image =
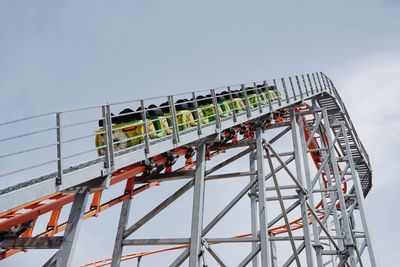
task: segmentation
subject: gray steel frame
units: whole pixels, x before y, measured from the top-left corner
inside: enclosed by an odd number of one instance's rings
[[[125,200],[122,205],[112,260],[112,266],[119,266],[124,246],[190,244],[170,266],[179,266],[189,259],[189,266],[200,266],[200,259],[208,252],[220,266],[225,266],[224,259],[211,248],[217,243],[247,242],[251,244],[251,250],[238,265],[243,267],[251,262],[253,266],[275,266],[282,264],[279,260],[279,249],[275,246],[275,242],[287,242],[293,253],[282,265],[289,266],[294,260],[298,267],[305,263],[309,266],[344,265],[357,266],[363,263],[361,258],[367,246],[368,256],[371,266],[377,266],[365,214],[364,197],[369,190],[370,168],[368,155],[361,143],[343,103],[331,81],[323,74],[307,75],[309,91],[303,74],[304,89],[296,75],[297,92],[291,77],[289,78],[292,96],[288,92],[285,79],[281,79],[286,100],[284,105],[280,100],[274,103],[268,102],[265,108],[251,108],[249,101],[245,98],[246,112],[233,115],[233,121],[218,117],[215,124],[199,126],[197,131],[181,134],[178,129],[175,111],[172,106],[173,135],[171,139],[155,144],[150,143],[147,131],[141,154],[135,151],[116,156],[113,148],[110,105],[103,106],[106,158],[93,165],[67,173],[62,169],[62,153],[61,114],[57,112],[57,174],[52,178],[0,196],[0,211],[37,198],[42,194],[48,194],[71,187],[100,176],[107,177],[113,172],[130,164],[185,144],[195,144],[197,148],[196,170],[192,171],[142,178],[138,177],[137,182],[162,181],[192,178],[187,183],[130,227],[127,224],[132,199]],[[132,234],[185,193],[194,187],[191,238],[147,239],[128,239]],[[82,188],[76,193],[64,238],[14,240],[5,244],[7,248],[61,248],[44,266],[69,266],[88,195],[88,188]],[[242,143],[244,151],[207,170],[205,162],[205,138],[234,125],[251,121],[256,127],[255,142]],[[206,183],[215,179],[224,179],[249,176],[251,181],[203,228],[204,194]],[[247,193],[250,197],[251,236],[247,238],[211,238],[206,235]],[[280,125],[287,127],[269,141],[262,138],[262,132],[269,129],[259,122],[271,117],[272,111],[287,107],[292,111],[289,121]],[[211,175],[216,171],[249,153],[249,172],[237,172]],[[293,151],[278,152],[273,143],[285,137],[291,135]],[[319,149],[310,150],[308,146],[313,140],[305,138],[303,127],[311,129],[311,135],[327,136],[319,140]],[[314,176],[311,172],[309,161],[311,153],[320,153],[320,168]],[[293,231],[289,218],[297,210],[301,214],[302,230]],[[280,221],[286,226],[287,235],[277,235],[267,230]],[[295,113],[294,106],[311,99],[313,103],[311,111]],[[268,222],[267,207],[279,203],[280,213]],[[278,171],[285,174],[291,184],[282,185],[277,175]],[[368,167],[369,176],[360,177],[360,163]],[[343,192],[342,187],[343,180],[352,185],[350,193]],[[351,220],[357,216],[361,221],[361,228],[356,229]],[[315,116],[313,122],[303,121],[303,116]],[[270,177],[274,187],[265,186]],[[211,90],[214,104],[216,103],[215,91]],[[295,190],[293,195],[285,194],[286,190]],[[322,206],[316,208],[317,199],[321,200]],[[168,96],[169,103],[174,103],[173,96]],[[325,188],[323,177],[329,177]],[[266,196],[272,190],[277,196]],[[246,96],[245,85],[240,86]],[[295,167],[287,166],[294,161]],[[289,200],[297,200],[288,205]],[[141,101],[142,111],[145,104]],[[230,145],[216,144],[222,147]]]
[[[65,158],[63,146],[62,133],[61,117],[66,113],[77,112],[90,108],[55,113],[56,118],[55,122],[57,155],[54,156],[58,171],[0,190],[0,212],[4,211],[53,193],[67,190],[75,186],[100,177],[105,177],[114,171],[128,166],[134,162],[139,162],[153,156],[173,149],[178,146],[182,146],[211,135],[235,125],[266,116],[270,116],[272,112],[281,108],[290,107],[305,100],[317,98],[325,94],[329,94],[343,113],[349,132],[351,140],[355,142],[355,148],[364,162],[361,167],[366,169],[366,173],[360,176],[362,188],[366,196],[371,186],[371,174],[369,158],[356,132],[353,124],[338,93],[331,80],[324,73],[311,74],[306,74],[311,90],[310,93],[304,80],[304,88],[297,82],[297,78],[280,78],[281,84],[277,84],[276,79],[272,80],[280,93],[286,97],[285,104],[280,98],[265,105],[265,109],[251,108],[248,99],[244,99],[246,106],[246,112],[232,114],[231,118],[219,118],[218,113],[216,122],[205,125],[199,125],[197,131],[180,132],[178,128],[174,103],[174,96],[168,96],[168,102],[171,107],[173,125],[172,130],[173,134],[159,142],[151,142],[149,135],[145,126],[145,142],[140,145],[126,149],[123,154],[114,150],[112,136],[110,103],[101,107],[104,121],[103,128],[105,135],[105,157],[82,163],[76,166],[66,168],[63,163]],[[4,123],[0,123],[0,127],[17,122],[23,121],[42,116],[40,115]],[[216,90],[212,89],[212,95],[213,103],[216,103],[215,94]],[[246,96],[245,84],[238,86]],[[316,84],[315,75],[320,82],[320,76],[323,83]],[[27,136],[41,131],[35,131],[20,136]],[[218,90],[230,90],[233,85]],[[0,139],[0,142],[19,137]],[[287,83],[291,86],[291,94],[287,89]],[[262,81],[263,85],[268,86],[268,81]],[[143,99],[137,102],[143,106]],[[29,170],[28,166],[21,170]],[[297,86],[292,84],[295,79]],[[356,164],[356,170],[358,168],[360,164]],[[12,155],[25,152],[21,151]],[[310,77],[313,77],[313,85]],[[8,174],[0,174],[1,177]],[[48,116],[53,114],[43,114]]]
[[[345,122],[330,122],[326,109],[315,106],[314,110],[296,114],[292,108],[290,124],[274,137],[267,141],[262,138],[262,127],[256,127],[256,143],[248,142],[243,151],[206,171],[204,163],[204,144],[199,143],[197,153],[197,166],[194,172],[182,173],[182,179],[193,177],[189,182],[125,231],[124,235],[117,240],[116,247],[129,246],[162,245],[191,245],[169,266],[181,266],[187,258],[189,266],[200,266],[200,258],[205,256],[207,252],[220,266],[226,266],[224,259],[211,248],[217,244],[228,244],[234,242],[247,242],[251,244],[250,254],[243,254],[243,260],[237,266],[245,266],[251,263],[254,266],[289,266],[294,260],[297,266],[340,266],[344,265],[357,266],[362,265],[361,256],[366,245],[371,266],[376,266],[370,235],[366,222],[363,195],[351,153],[342,155],[335,148],[339,139],[343,137],[347,150],[351,150],[348,142]],[[249,172],[244,172],[250,179],[250,183],[208,224],[202,228],[204,187],[211,181],[212,173],[231,163],[249,153]],[[192,229],[190,238],[128,239],[131,234],[191,188],[194,186],[194,193],[192,215]],[[251,236],[244,238],[208,238],[207,233],[232,209],[246,193],[250,198]],[[293,151],[279,152],[273,147],[273,143],[287,136],[291,135]],[[292,250],[292,256],[284,262],[279,261],[279,250],[275,242],[287,242]],[[313,175],[309,166],[309,154],[319,152],[322,158],[320,169]],[[303,225],[302,230],[292,231],[289,216],[297,210],[300,212]],[[277,201],[282,212],[271,220],[266,219],[268,207]],[[279,222],[283,222],[287,230],[287,234],[274,235],[266,230]],[[313,134],[326,135],[326,139],[321,138],[319,150],[308,149]],[[354,194],[344,193],[342,189],[343,178],[355,187]],[[290,184],[282,185],[276,174],[281,171],[288,177]],[[359,216],[362,222],[361,229],[356,229],[349,219]],[[243,172],[216,175],[218,180],[235,176],[240,177]],[[314,122],[304,125],[303,116],[315,116]],[[302,127],[308,127],[312,135],[307,141]],[[113,259],[113,266],[118,266],[120,254]],[[272,177],[273,187],[267,187],[265,183]],[[267,197],[267,192],[276,192],[277,197]],[[295,190],[295,195],[287,195],[286,190]],[[323,174],[327,179],[327,189],[322,181]],[[324,204],[316,210],[317,199]],[[285,202],[292,199],[297,200],[289,205]],[[265,166],[268,166],[269,173],[265,174]],[[339,126],[340,132],[332,130]],[[151,181],[160,179],[151,177]],[[293,161],[295,166],[288,166]],[[175,179],[180,179],[177,173]],[[337,208],[339,202],[341,209]],[[360,211],[356,215],[355,210]]]

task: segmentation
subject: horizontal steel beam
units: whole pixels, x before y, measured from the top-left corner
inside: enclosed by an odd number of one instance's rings
[[[126,239],[122,242],[124,246],[144,246],[151,245],[149,246],[162,245],[190,245],[190,238],[162,238],[160,239]],[[204,238],[205,241],[210,244],[231,243],[239,243],[258,242],[261,240],[257,237],[229,237],[227,238]],[[271,241],[289,241],[291,237],[287,236],[270,236],[269,239]],[[336,239],[345,239],[345,236],[330,236],[332,237],[324,236],[320,236],[320,240],[330,240],[330,238]],[[304,240],[304,236],[293,236],[293,240],[300,241]],[[356,235],[355,238],[365,238],[365,235]]]
[[[123,241],[123,245],[126,246],[135,246],[156,245],[185,245],[185,244],[189,245],[190,243],[190,238],[166,238],[162,239],[127,239]],[[257,237],[242,237],[240,238],[231,237],[227,238],[204,238],[205,241],[210,244],[223,243],[241,243],[254,242],[258,242],[261,240]]]
[[[6,249],[58,249],[60,248],[63,241],[63,237],[58,236],[56,237],[35,237],[27,238],[29,237],[24,237],[13,239],[5,239],[1,244],[1,248]]]

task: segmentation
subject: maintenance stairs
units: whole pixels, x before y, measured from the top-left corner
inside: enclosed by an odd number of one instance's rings
[[[355,167],[358,173],[363,190],[364,196],[366,196],[370,190],[372,185],[372,173],[369,160],[369,157],[362,144],[354,128],[353,124],[341,99],[334,86],[333,89],[334,95],[324,93],[317,97],[316,99],[320,107],[327,109],[330,121],[335,122],[345,122],[345,127],[351,150],[350,152],[355,163]],[[341,151],[344,156],[348,155],[349,151],[346,150],[345,140],[343,136],[340,135],[337,140],[339,146]],[[332,129],[336,136],[340,130],[340,127],[336,127],[332,124]]]

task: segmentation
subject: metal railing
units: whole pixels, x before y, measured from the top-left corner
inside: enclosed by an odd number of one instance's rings
[[[180,141],[185,134],[195,131],[200,138],[206,128],[213,127],[217,132],[222,130],[222,125],[228,120],[232,126],[238,123],[238,118],[244,116],[250,119],[266,114],[280,108],[306,99],[323,92],[333,93],[339,101],[343,110],[345,108],[330,79],[322,73],[310,73],[276,79],[260,81],[174,95],[113,103],[103,105],[38,115],[16,120],[0,123],[0,187],[5,187],[8,180],[13,184],[25,181],[24,177],[31,178],[50,173],[56,176],[56,184],[62,184],[65,173],[72,172],[82,165],[86,167],[94,163],[104,162],[104,169],[108,172],[112,171],[115,159],[121,155],[142,149],[147,156],[152,145],[166,140],[176,146],[185,144]],[[156,108],[152,104],[163,109],[163,116],[169,123],[160,128],[158,116],[149,116]],[[368,157],[356,133],[349,117],[346,117],[367,159]],[[275,86],[277,92],[275,97],[269,96],[266,100],[263,94],[269,94],[271,86]],[[130,136],[123,132],[129,127],[136,130],[135,134]],[[223,110],[223,103],[231,107],[231,111]],[[130,123],[123,119],[129,117],[135,119]],[[118,113],[127,107],[131,108],[122,114]],[[187,104],[188,110],[183,109]],[[204,109],[208,109],[203,115]]]
[[[369,156],[363,144],[360,139],[351,119],[349,114],[343,101],[338,92],[331,79],[321,72],[321,76],[326,83],[329,88],[329,92],[334,95],[339,104],[342,111],[349,125],[350,129],[350,130],[353,134],[361,153],[366,160],[369,167],[371,167],[370,162]]]

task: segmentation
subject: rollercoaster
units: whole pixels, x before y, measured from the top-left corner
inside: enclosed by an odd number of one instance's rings
[[[367,263],[376,266],[372,242],[366,220],[364,199],[372,187],[372,172],[368,155],[355,129],[348,112],[331,79],[322,72],[318,72],[155,98],[128,101],[32,116],[0,123],[2,151],[0,158],[0,259],[6,262],[8,257],[34,249],[57,249],[56,253],[42,266],[71,266],[78,230],[84,220],[95,217],[112,207],[122,203],[121,212],[112,257],[88,263],[81,266],[119,266],[121,262],[136,259],[138,267],[144,257],[172,251],[181,251],[178,257],[165,265],[179,266],[188,261],[189,266],[200,266],[207,252],[215,266],[228,265],[214,247],[236,243],[250,244],[250,249],[235,266],[271,266],[363,266]],[[165,238],[129,239],[133,234],[193,187],[193,202],[190,238]],[[250,177],[249,183],[203,228],[205,192],[206,183],[216,180],[228,181],[241,177]],[[251,232],[227,237],[211,237],[207,235],[246,194],[250,199]],[[133,198],[167,182],[187,179],[188,181],[132,225],[128,227],[129,212]],[[236,162],[245,156],[249,156],[249,171],[219,173],[227,165]],[[108,188],[125,183],[123,192],[109,200],[103,200]],[[123,255],[123,247],[163,246],[162,248]],[[278,255],[285,255],[277,247],[291,252],[285,261],[278,260]],[[279,212],[273,214],[271,207],[275,202]],[[67,220],[62,222],[63,214],[67,215]]]

